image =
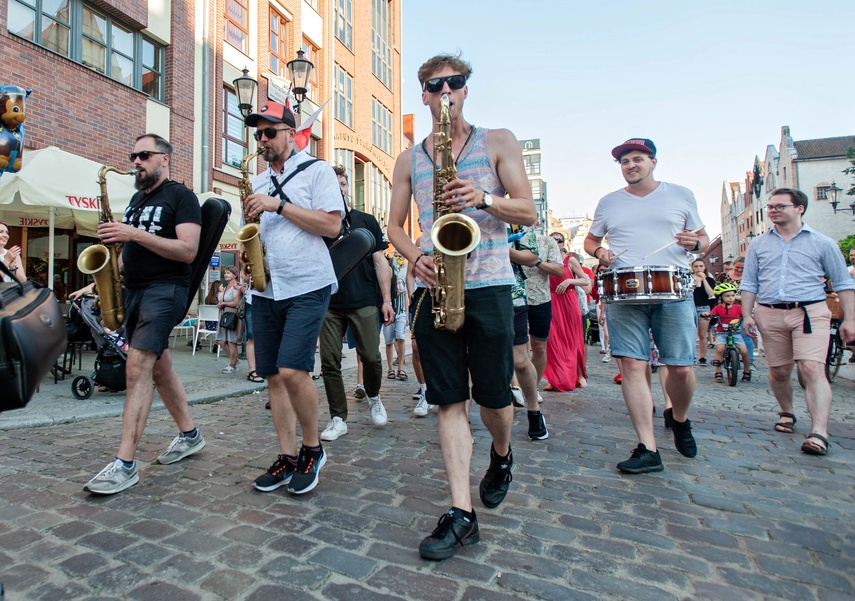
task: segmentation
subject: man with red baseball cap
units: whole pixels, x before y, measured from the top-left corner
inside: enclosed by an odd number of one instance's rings
[[[631,138],[613,149],[611,154],[619,164],[627,186],[607,195],[600,200],[584,245],[585,251],[598,259],[601,265],[618,268],[685,268],[689,262],[688,252],[700,253],[710,244],[700,218],[695,197],[689,189],[671,183],[655,181],[653,172],[657,164],[655,144],[648,138]],[[608,309],[609,330],[613,356],[622,358],[622,391],[639,443],[629,459],[617,464],[619,471],[635,474],[663,470],[653,431],[653,398],[646,378],[650,330],[660,353],[660,361],[669,367],[665,387],[674,408],[665,410],[666,423],[672,427],[676,449],[686,457],[695,457],[697,450],[687,413],[695,388],[694,372],[695,312],[693,298],[689,294],[685,299],[675,302],[653,302],[642,304],[611,303]],[[634,280],[639,286],[639,295],[645,294],[647,285]],[[602,241],[607,235],[610,248],[602,247]],[[655,250],[670,240],[674,243]]]
[[[269,100],[258,112],[248,116],[244,122],[255,129],[254,138],[264,150],[262,156],[269,166],[252,180],[253,193],[244,200],[246,217],[260,217],[260,238],[264,245],[270,278],[264,291],[253,290],[252,312],[257,374],[268,379],[271,412],[280,445],[278,457],[271,467],[254,481],[254,488],[267,492],[285,485],[292,494],[305,494],[317,486],[319,471],[328,459],[318,437],[318,392],[310,376],[314,368],[315,345],[332,295],[339,287],[323,237],[336,237],[340,232],[344,209],[336,176],[330,164],[315,159],[295,146],[295,119],[289,108]],[[296,434],[296,421],[301,425],[302,443],[298,450]]]

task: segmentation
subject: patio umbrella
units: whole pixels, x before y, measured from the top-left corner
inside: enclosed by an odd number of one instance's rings
[[[7,173],[0,180],[0,217],[10,225],[49,228],[48,269],[48,282],[53,283],[54,259],[54,228],[76,228],[80,235],[96,236],[100,207],[100,188],[98,182],[98,173],[102,165],[90,160],[53,147],[24,153],[22,169],[16,173]],[[114,218],[120,219],[135,191],[133,178],[108,172],[107,179],[109,201]]]

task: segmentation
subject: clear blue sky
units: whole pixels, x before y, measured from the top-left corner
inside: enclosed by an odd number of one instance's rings
[[[648,1],[506,0],[403,0],[403,111],[415,115],[417,141],[430,132],[429,112],[421,103],[417,69],[426,59],[440,52],[459,53],[474,66],[464,116],[477,126],[509,128],[519,139],[540,138],[543,152],[542,171],[554,216],[592,214],[599,197],[625,184],[609,150],[629,137],[650,137],[659,148],[656,178],[692,188],[710,234],[720,233],[719,208],[723,181],[742,181],[758,154],[762,161],[768,144],[778,145],[781,126],[788,125],[795,140],[855,134],[855,37],[850,34],[855,15],[854,0],[718,0],[704,3],[673,0]]]

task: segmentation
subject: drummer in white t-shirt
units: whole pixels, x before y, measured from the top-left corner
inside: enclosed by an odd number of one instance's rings
[[[585,251],[599,260],[600,264],[614,268],[647,268],[672,273],[689,265],[688,252],[701,253],[709,244],[693,193],[685,187],[654,180],[653,171],[657,163],[655,144],[649,139],[636,138],[628,140],[611,151],[620,166],[627,186],[607,195],[600,200],[584,245]],[[660,362],[669,366],[665,387],[674,407],[665,411],[666,425],[671,425],[677,450],[686,457],[693,457],[698,453],[687,414],[695,388],[693,367],[696,330],[694,305],[691,295],[685,293],[685,299],[672,302],[658,300],[623,302],[616,300],[608,308],[610,341],[613,356],[622,358],[622,391],[639,443],[629,459],[616,464],[619,470],[633,474],[664,470],[656,444],[653,427],[653,399],[646,377],[651,331],[660,353]],[[634,283],[642,297],[648,292],[646,282]],[[603,248],[602,241],[607,236],[610,248]]]

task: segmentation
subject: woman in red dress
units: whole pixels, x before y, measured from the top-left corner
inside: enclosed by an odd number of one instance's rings
[[[545,390],[568,391],[587,386],[585,364],[585,347],[582,323],[582,314],[575,287],[581,287],[586,293],[591,291],[592,283],[584,273],[578,261],[566,251],[563,236],[557,232],[552,234],[563,254],[564,272],[563,277],[550,276],[550,288],[552,295],[552,319],[547,346],[547,364],[544,376],[548,383]]]

